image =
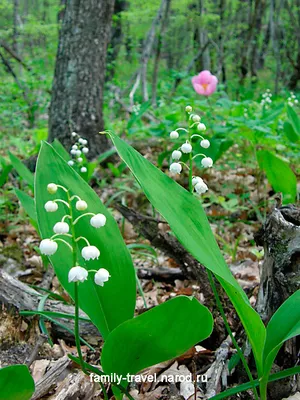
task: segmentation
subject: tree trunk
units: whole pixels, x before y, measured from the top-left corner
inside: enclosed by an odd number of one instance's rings
[[[207,31],[200,26],[202,25],[201,18],[205,13],[204,6],[204,2],[203,0],[199,0],[199,2],[197,8],[198,13],[200,17],[200,21],[199,26],[197,26],[195,31],[194,34],[194,44],[196,48],[195,50],[198,52],[198,50],[204,48],[205,44],[208,42],[208,38]],[[196,63],[196,72],[200,72],[202,70],[210,70],[211,66],[210,54],[209,49],[207,46],[199,58]]]
[[[116,60],[122,44],[123,38],[123,26],[121,14],[124,11],[128,8],[129,4],[127,1],[121,0],[115,0],[114,10],[113,15],[114,15],[112,27],[111,32],[111,36],[109,50],[107,56],[107,75],[106,79],[109,81],[114,77]]]
[[[300,209],[292,205],[288,205],[279,208],[275,208],[267,218],[264,225],[255,238],[257,244],[263,246],[265,251],[264,262],[261,271],[261,280],[257,303],[257,310],[266,324],[271,317],[284,301],[300,288]],[[280,352],[276,360],[276,364],[284,368],[288,368],[296,365],[298,356],[299,346],[299,337],[286,342]],[[285,385],[281,380],[279,384],[275,383],[269,386],[270,391],[268,399],[281,399],[291,393],[291,385],[298,384],[288,379],[289,384]]]
[[[13,3],[13,49],[16,54],[19,54],[18,37],[19,39],[19,24],[20,26],[19,17],[19,0],[14,0]]]
[[[158,79],[159,65],[161,58],[161,52],[162,44],[165,32],[167,25],[168,14],[170,9],[170,4],[171,0],[167,0],[167,6],[166,4],[165,14],[162,21],[160,31],[158,35],[157,42],[155,57],[154,64],[152,82],[152,106],[155,107],[157,106],[157,89]]]
[[[72,145],[71,131],[76,131],[79,135],[88,140],[90,150],[88,154],[91,159],[108,148],[108,142],[106,136],[97,134],[104,129],[103,122],[102,106],[103,100],[103,90],[105,74],[105,65],[107,46],[109,40],[114,0],[68,0],[60,34],[53,85],[49,117],[49,142],[57,138],[68,148]]]
[[[266,7],[266,2],[263,0],[259,5],[259,9],[257,13],[256,12],[255,31],[253,37],[252,44],[252,48],[251,52],[250,61],[251,65],[250,66],[251,72],[252,82],[256,82],[257,80],[258,57],[258,41],[261,34],[262,22]]]

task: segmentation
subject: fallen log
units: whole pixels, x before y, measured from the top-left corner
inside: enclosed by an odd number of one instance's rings
[[[9,313],[18,314],[19,311],[33,311],[38,309],[39,302],[42,296],[35,290],[24,283],[14,278],[10,275],[4,272],[0,272],[0,306],[4,307]],[[80,335],[88,342],[96,345],[101,338],[99,332],[95,326],[91,322],[80,321]],[[75,311],[74,307],[71,305],[67,305],[55,300],[48,299],[45,304],[44,311],[49,311],[61,313],[66,313],[74,315]],[[51,332],[53,337],[63,339],[69,343],[74,343],[74,337],[66,330],[56,324],[52,324],[52,328]],[[60,322],[73,331],[74,329],[74,321],[69,319],[60,319]],[[5,332],[0,331],[0,346],[6,341]],[[79,316],[86,317],[86,315],[81,311]]]

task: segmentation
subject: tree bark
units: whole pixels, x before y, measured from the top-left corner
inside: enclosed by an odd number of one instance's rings
[[[88,154],[91,159],[109,148],[106,136],[97,134],[104,129],[102,109],[104,79],[105,77],[105,65],[107,46],[109,40],[114,0],[68,0],[60,33],[52,92],[52,96],[49,117],[49,142],[57,138],[68,148],[72,145],[71,131],[75,131],[89,141],[90,152]]]
[[[107,74],[106,78],[109,82],[114,77],[116,61],[122,44],[123,38],[123,33],[122,12],[126,10],[129,5],[128,1],[120,0],[115,0],[114,10],[113,15],[114,15],[112,27],[111,32],[111,36],[109,50],[107,56]]]
[[[261,271],[261,280],[257,303],[257,310],[260,314],[264,322],[267,323],[275,312],[282,304],[282,303],[296,291],[300,289],[300,209],[292,205],[288,205],[279,208],[275,208],[267,218],[265,224],[255,237],[257,244],[262,245],[265,251],[264,262]],[[276,361],[276,365],[282,368],[288,368],[296,365],[298,357],[299,345],[299,336],[286,342],[280,351]],[[292,380],[287,378],[286,385],[282,383],[278,384],[275,383],[269,386],[269,398],[274,400],[281,399],[291,393],[291,387],[298,384]]]
[[[170,4],[171,0],[167,0],[167,5],[166,5],[164,17],[163,17],[159,34],[158,34],[156,51],[155,56],[153,73],[152,82],[152,106],[155,107],[157,106],[157,89],[158,79],[159,65],[161,58],[161,54],[162,44],[165,32],[167,25],[168,16],[170,8]]]

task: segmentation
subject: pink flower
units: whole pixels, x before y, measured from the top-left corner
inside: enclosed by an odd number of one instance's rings
[[[208,96],[212,95],[216,90],[218,81],[217,77],[211,74],[209,70],[205,70],[201,72],[200,71],[199,75],[195,76],[192,78],[192,82],[194,89],[197,93],[201,95]]]

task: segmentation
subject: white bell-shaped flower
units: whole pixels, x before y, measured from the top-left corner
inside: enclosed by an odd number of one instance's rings
[[[72,137],[76,137],[77,135],[77,133],[73,131],[71,134]]]
[[[187,143],[184,143],[181,147],[182,152],[187,154],[192,152],[192,147],[190,143],[189,142],[185,142]]]
[[[46,202],[44,206],[46,211],[49,212],[53,212],[57,211],[58,208],[58,204],[56,202],[52,201],[47,201],[49,202]]]
[[[87,168],[86,167],[82,167],[80,170],[81,173],[86,173],[87,172]]]
[[[179,137],[179,133],[176,131],[172,131],[170,134],[170,138],[173,139],[177,139]]]
[[[87,147],[83,147],[82,150],[83,153],[86,154],[90,151],[89,150]]]
[[[76,266],[70,269],[68,276],[68,281],[69,283],[74,282],[84,282],[88,277],[88,271],[84,268],[80,266]]]
[[[94,215],[90,220],[90,223],[93,227],[98,228],[103,227],[106,223],[106,219],[105,215],[99,213],[99,214]]]
[[[192,180],[192,185],[194,186],[199,182],[203,182],[202,178],[195,176],[197,177],[193,177]]]
[[[64,234],[69,232],[69,225],[65,222],[58,222],[54,225],[53,230],[56,234]]]
[[[78,142],[81,144],[83,144],[84,139],[83,138],[79,138]]]
[[[206,157],[202,159],[201,162],[202,166],[206,168],[208,168],[212,167],[213,163],[213,161],[210,157]]]
[[[86,146],[88,142],[85,138],[84,140],[83,138],[82,143],[85,147]]]
[[[92,260],[96,259],[100,256],[100,252],[98,248],[94,246],[87,246],[83,248],[81,253],[82,257],[86,260],[88,260],[92,259]]]
[[[82,211],[86,210],[88,206],[86,202],[83,200],[78,200],[76,203],[76,209],[80,211]]]
[[[210,143],[209,140],[205,139],[201,140],[200,144],[202,148],[206,148],[206,149],[210,147]]]
[[[199,123],[197,127],[198,130],[201,131],[205,131],[206,129],[206,125],[203,123]]]
[[[104,283],[108,281],[110,277],[110,276],[109,272],[105,269],[104,268],[100,268],[96,273],[94,277],[94,280],[96,284],[100,286],[104,286]]]
[[[192,116],[193,123],[194,122],[200,122],[201,118],[200,116],[195,114],[195,115]]]
[[[80,157],[76,159],[78,160],[77,161],[80,163],[84,160],[82,159],[84,158]]]
[[[174,150],[172,153],[172,159],[177,160],[179,160],[180,159],[182,155],[181,151],[177,150]]]
[[[47,190],[50,194],[54,194],[56,193],[58,188],[56,184],[53,183],[49,183],[47,186]]]
[[[198,194],[202,194],[206,192],[208,189],[207,185],[202,181],[201,183],[200,181],[195,185],[195,189]]]
[[[180,173],[182,170],[182,165],[179,163],[175,163],[177,162],[171,164],[169,169],[171,173],[177,174],[181,174]]]
[[[77,151],[78,150],[72,149],[71,148],[70,154],[75,155],[76,155]]]
[[[73,166],[74,165],[74,161],[73,160],[69,160],[68,163],[69,166]]]
[[[188,105],[187,107],[186,105],[185,111],[188,113],[192,112],[192,107]]]
[[[76,150],[76,153],[75,153],[78,158],[81,154],[81,150]]]
[[[78,148],[78,147],[75,143],[72,147],[72,149],[77,150]]]
[[[52,255],[57,251],[58,245],[56,242],[50,239],[45,239],[41,241],[39,247],[40,250],[43,255]]]

